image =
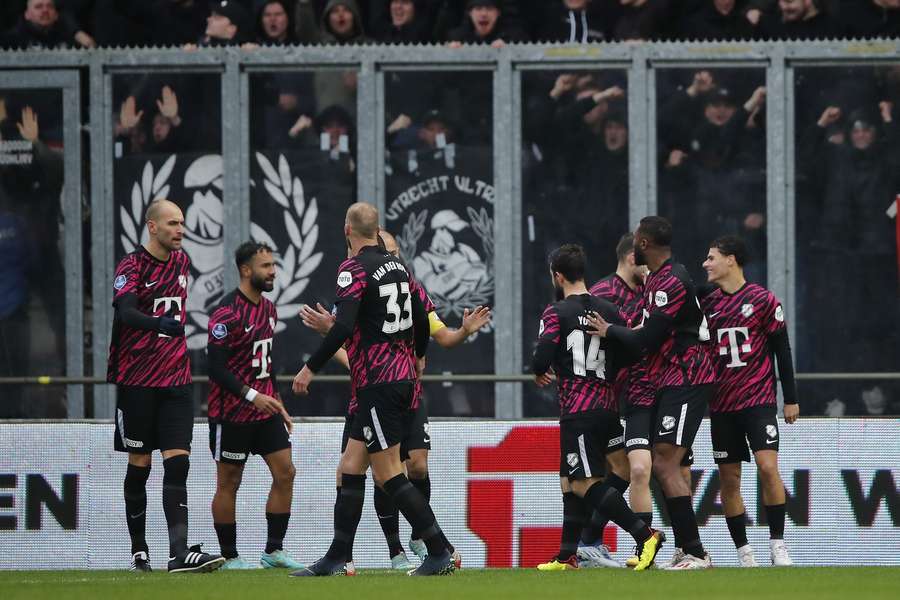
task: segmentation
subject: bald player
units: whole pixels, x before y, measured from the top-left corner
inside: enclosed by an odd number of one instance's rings
[[[341,472],[342,489],[335,508],[334,538],[326,555],[314,564],[295,572],[294,576],[320,576],[346,573],[346,557],[362,512],[366,473],[370,465],[374,476],[424,541],[429,555],[410,575],[439,575],[452,573],[455,565],[430,506],[421,493],[410,483],[403,470],[400,454],[405,419],[412,407],[414,384],[424,365],[424,356],[429,340],[428,316],[417,290],[417,284],[410,276],[405,265],[379,245],[378,211],[368,203],[354,203],[347,212],[344,230],[350,257],[341,264],[336,281],[335,322],[321,343],[294,379],[293,392],[305,396],[315,375],[346,341],[352,385],[356,391],[357,409],[352,420]]]
[[[184,332],[189,260],[182,248],[184,217],[180,208],[170,200],[158,199],[149,204],[145,216],[148,242],[123,258],[116,268],[113,286],[114,319],[109,352],[107,381],[117,385],[114,446],[117,451],[129,453],[124,483],[125,514],[131,541],[131,571],[150,571],[149,551],[145,535],[147,502],[146,485],[151,469],[152,451],[160,449],[164,468],[162,500],[169,536],[168,572],[205,572],[217,569],[226,561],[222,557],[201,552],[199,546],[188,548],[187,480],[193,425],[193,404],[190,396],[191,374]]]
[[[431,484],[428,467],[428,455],[431,445],[427,408],[422,392],[421,381],[417,379],[414,390],[413,407],[406,419],[400,449],[406,472],[411,484],[430,502]],[[418,292],[429,318],[430,337],[443,348],[457,347],[491,321],[490,307],[480,306],[464,310],[461,326],[456,329],[448,327],[437,313],[436,308],[425,290],[419,282]],[[399,511],[389,496],[379,484],[373,487],[375,509],[388,546],[392,568],[402,571],[411,567],[399,538]],[[300,313],[304,324],[323,335],[327,334],[334,321],[334,316],[320,303],[315,309],[307,305],[302,306]],[[380,231],[379,235],[386,251],[399,259],[399,246],[393,235],[385,231]],[[410,547],[420,559],[424,559],[427,550],[423,542],[414,535],[410,542]],[[342,349],[335,354],[335,359],[349,367],[346,351]],[[460,569],[462,560],[458,552],[447,542],[454,559],[455,567]],[[346,431],[353,416],[348,414]],[[340,487],[340,464],[338,469],[338,487]],[[355,408],[355,403],[352,399],[349,412]],[[347,430],[342,448],[346,447]]]

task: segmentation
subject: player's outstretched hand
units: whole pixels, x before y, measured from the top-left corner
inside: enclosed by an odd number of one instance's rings
[[[333,315],[318,302],[314,308],[306,304],[302,305],[299,313],[302,321],[305,326],[319,333],[324,336],[329,332],[334,323],[335,319]]]
[[[799,404],[785,404],[783,409],[784,413],[784,418],[786,423],[791,424],[795,423],[798,419],[799,415]]]
[[[586,314],[586,318],[589,324],[593,328],[587,332],[592,335],[597,335],[601,337],[606,337],[610,324],[604,320],[602,316],[595,312],[591,311]]]
[[[273,415],[284,410],[280,401],[273,397],[260,393],[258,393],[252,402],[257,409],[268,415]]]
[[[478,306],[473,309],[465,309],[462,320],[462,327],[468,335],[474,334],[487,324],[492,319],[492,313],[489,307],[485,306]]]
[[[180,321],[170,317],[161,317],[158,326],[159,332],[170,337],[184,337],[184,326]]]
[[[308,389],[314,374],[305,365],[295,377],[293,381],[292,388],[293,392],[298,395],[308,395]]]

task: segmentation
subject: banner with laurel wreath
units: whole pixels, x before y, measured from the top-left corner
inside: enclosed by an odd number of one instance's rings
[[[251,236],[270,245],[275,250],[277,273],[274,290],[266,296],[276,304],[279,321],[276,331],[277,336],[274,369],[277,374],[293,373],[321,338],[302,327],[298,315],[300,304],[320,302],[330,307],[334,292],[334,276],[346,253],[342,231],[345,212],[354,197],[355,177],[329,172],[319,153],[298,151],[283,153],[256,153],[251,163]],[[186,334],[189,350],[198,351],[194,356],[196,372],[206,349],[208,317],[223,295],[224,269],[234,268],[230,256],[233,249],[223,248],[222,160],[220,155],[206,154],[131,155],[116,159],[114,178],[116,204],[114,229],[116,261],[145,242],[147,234],[143,216],[147,206],[153,199],[165,197],[177,203],[184,210],[186,225],[184,247],[192,261],[187,310]],[[347,400],[342,390],[331,412],[338,413]]]
[[[485,148],[454,147],[452,161],[442,152],[420,152],[415,162],[404,159],[394,162],[386,180],[387,187],[385,217],[386,226],[397,238],[402,256],[435,303],[438,313],[450,327],[459,327],[465,309],[481,305],[495,306],[494,263],[494,195],[490,150]],[[436,346],[428,351],[430,369],[463,373],[493,372],[494,341],[492,327],[488,326],[466,342],[465,349],[444,350]],[[473,355],[480,356],[478,361],[470,360]]]

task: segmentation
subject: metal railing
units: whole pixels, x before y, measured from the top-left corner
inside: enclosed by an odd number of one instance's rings
[[[90,223],[93,234],[89,279],[82,271],[80,227],[65,227],[67,376],[0,377],[0,385],[66,385],[71,418],[85,415],[81,385],[94,385],[94,415],[111,414],[115,402],[104,378],[112,317],[110,280],[116,263],[112,232],[116,220],[113,183],[113,79],[127,73],[215,73],[220,79],[222,103],[223,247],[231,249],[250,235],[250,77],[255,73],[347,69],[357,72],[357,136],[356,183],[362,197],[385,209],[385,74],[397,70],[480,70],[492,73],[493,131],[494,237],[497,290],[522,290],[522,74],[531,70],[620,69],[627,75],[629,221],[657,211],[657,101],[656,74],[660,69],[741,67],[765,70],[767,138],[766,142],[768,287],[783,300],[789,315],[796,306],[795,180],[795,69],[808,66],[867,65],[900,62],[900,46],[896,40],[860,42],[675,44],[659,43],[566,46],[525,44],[501,48],[469,47],[453,50],[438,46],[397,47],[385,46],[261,48],[251,52],[233,48],[203,49],[192,52],[170,49],[21,52],[0,52],[0,89],[57,88],[66,91],[64,220],[68,224],[81,222],[82,164],[89,160]],[[531,378],[520,374],[523,362],[522,297],[514,291],[504,305],[495,307],[494,375],[433,375],[426,381],[495,382],[495,417],[515,418],[523,415],[521,384]],[[81,318],[84,299],[81,281],[91,281],[92,374],[84,373],[82,343],[86,328]],[[896,380],[899,373],[799,373],[799,380]],[[226,290],[237,283],[234,270],[224,269]],[[81,91],[88,90],[89,105],[82,120]],[[89,134],[89,148],[81,149],[79,130]],[[320,376],[321,381],[346,381],[345,377]]]

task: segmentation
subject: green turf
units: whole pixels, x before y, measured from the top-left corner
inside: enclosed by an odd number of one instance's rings
[[[221,572],[203,575],[135,574],[119,571],[0,571],[0,598],[7,600],[22,598],[49,598],[53,600],[92,600],[98,598],[187,600],[237,598],[256,600],[274,600],[278,598],[328,600],[347,598],[362,600],[421,598],[428,600],[451,598],[528,599],[532,598],[611,599],[631,600],[645,598],[668,600],[789,598],[795,600],[900,598],[900,567],[870,568],[714,569],[709,571],[676,573],[594,569],[575,572],[540,573],[534,570],[463,570],[449,577],[412,579],[400,573],[365,571],[354,577],[306,579],[290,578],[282,571]]]

